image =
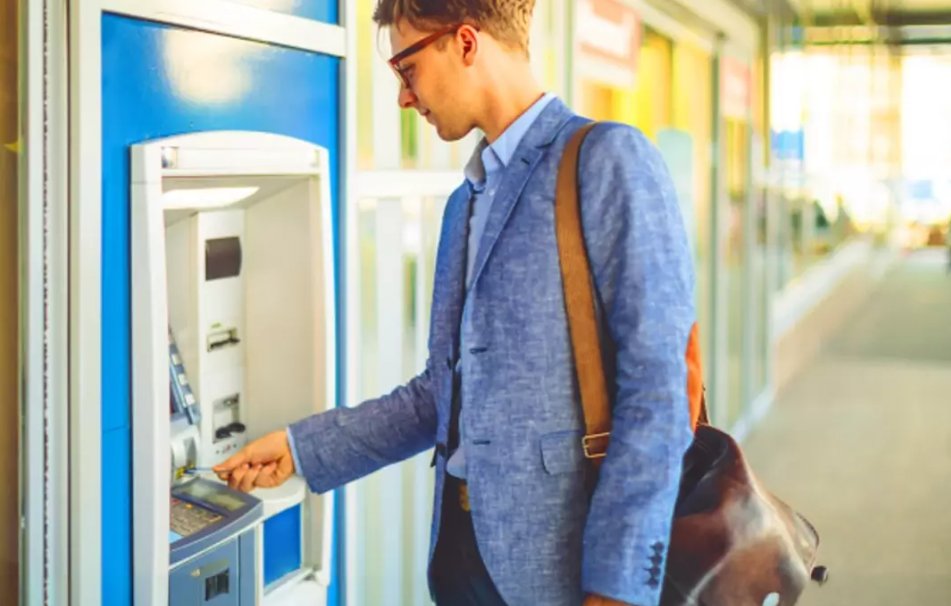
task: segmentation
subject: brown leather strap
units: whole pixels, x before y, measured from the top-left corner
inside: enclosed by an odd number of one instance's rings
[[[611,426],[610,407],[597,325],[590,268],[583,237],[578,196],[578,162],[581,143],[595,123],[589,123],[579,129],[571,138],[564,151],[559,168],[556,190],[556,232],[564,292],[575,364],[586,426],[585,453],[590,459],[603,456]]]
[[[585,137],[596,123],[592,122],[578,129],[567,144],[560,163],[556,188],[556,233],[567,313],[573,353],[586,427],[586,435],[583,441],[585,456],[596,460],[604,457],[611,429],[611,411],[606,382],[593,293],[594,289],[581,223],[578,179],[580,147]],[[704,396],[701,404],[700,424],[709,424]]]

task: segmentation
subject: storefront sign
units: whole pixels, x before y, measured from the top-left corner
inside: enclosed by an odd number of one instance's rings
[[[749,66],[740,60],[725,55],[721,63],[721,94],[722,112],[725,117],[747,120],[751,105],[751,72]]]
[[[582,77],[615,87],[630,88],[635,84],[641,37],[641,19],[634,9],[618,0],[578,0],[576,16],[577,62],[579,73]]]

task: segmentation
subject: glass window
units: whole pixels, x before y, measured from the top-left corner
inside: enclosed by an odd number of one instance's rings
[[[805,180],[804,147],[805,97],[807,86],[806,66],[803,53],[794,47],[787,47],[781,42],[780,50],[773,53],[770,59],[769,95],[770,113],[770,169],[772,193],[772,202],[776,207],[776,229],[774,247],[776,262],[774,283],[777,290],[784,288],[796,274],[796,265],[801,253],[801,248],[793,221]]]
[[[18,236],[18,163],[19,141],[18,114],[18,68],[17,1],[1,0],[0,5],[0,292],[6,293],[0,300],[0,471],[5,478],[18,478],[18,437],[19,417],[17,376],[18,358]],[[17,603],[19,576],[18,561],[19,533],[19,499],[17,483],[13,480],[11,489],[4,490],[0,496],[0,587],[4,587],[4,598]]]
[[[889,111],[875,105],[881,102],[882,96],[876,92],[876,64],[870,48],[849,47],[810,49],[794,55],[808,77],[804,81],[803,113],[808,117],[803,126],[804,177],[791,202],[788,218],[793,250],[792,276],[798,276],[826,257],[857,231],[884,232],[889,221],[888,202],[890,185],[881,177],[889,172],[890,150],[886,144],[886,154],[879,154],[874,144],[878,134],[883,134],[886,142],[890,137]],[[897,90],[896,86],[886,80],[884,90]]]

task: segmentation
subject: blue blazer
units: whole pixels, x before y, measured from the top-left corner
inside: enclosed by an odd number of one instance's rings
[[[587,592],[642,606],[658,604],[683,455],[692,438],[686,395],[685,347],[695,318],[692,263],[674,189],[660,154],[642,134],[629,126],[608,123],[595,126],[579,154],[582,219],[606,340],[609,388],[613,398],[613,433],[594,493],[585,484],[591,472],[581,447],[584,425],[575,378],[555,236],[554,202],[557,167],[569,136],[586,121],[556,99],[545,108],[514,154],[490,210],[468,295],[465,291],[468,190],[463,185],[452,194],[445,210],[437,257],[427,367],[420,375],[387,395],[352,408],[335,409],[303,420],[289,427],[305,477],[314,492],[327,491],[447,441],[453,378],[463,304],[471,305],[472,320],[461,353],[463,393],[470,394],[462,409],[469,493],[478,547],[493,581],[508,605],[578,606]],[[446,457],[438,448],[435,463],[436,483],[430,557],[438,535]]]

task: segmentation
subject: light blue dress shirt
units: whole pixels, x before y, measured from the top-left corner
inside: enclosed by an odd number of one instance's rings
[[[467,292],[471,285],[478,249],[487,221],[491,205],[506,169],[520,143],[546,106],[556,97],[547,92],[508,127],[496,141],[490,144],[483,138],[477,146],[465,168],[465,176],[472,200],[467,251],[467,265],[466,284]],[[465,479],[465,457],[462,425],[460,421],[459,431],[460,443],[447,462],[447,472],[455,477]],[[462,317],[463,328],[472,320],[467,298]],[[464,406],[468,398],[463,392],[460,396]],[[457,372],[463,372],[460,359],[457,363]],[[464,351],[464,343],[460,343],[460,351]],[[462,330],[462,336],[470,331]]]

